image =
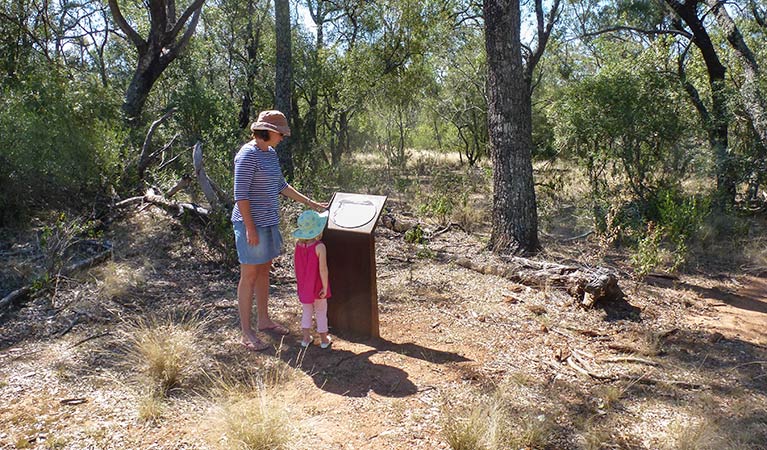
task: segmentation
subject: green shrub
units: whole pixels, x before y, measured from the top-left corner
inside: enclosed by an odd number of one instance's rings
[[[41,67],[39,71],[29,71],[19,83],[1,88],[0,103],[0,204],[5,205],[0,212],[0,226],[24,222],[37,208],[56,208],[61,204],[75,207],[77,201],[87,205],[113,180],[120,166],[121,140],[124,134],[116,117],[118,100],[114,93],[86,80],[71,79],[50,68]]]

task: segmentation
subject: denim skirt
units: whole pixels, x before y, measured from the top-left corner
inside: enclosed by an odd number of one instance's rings
[[[254,265],[267,263],[281,254],[283,240],[278,225],[263,227],[256,227],[259,239],[259,243],[255,246],[248,245],[245,226],[242,221],[234,221],[233,226],[234,230],[236,247],[240,264],[249,264]]]

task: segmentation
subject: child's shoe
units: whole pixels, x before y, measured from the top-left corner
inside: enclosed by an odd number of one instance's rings
[[[304,341],[302,340],[300,344],[302,348],[308,348],[313,343],[313,339],[311,337],[308,341]]]
[[[332,342],[332,340],[330,336],[327,336],[327,342],[323,342],[319,345],[322,349],[326,349],[331,346]]]

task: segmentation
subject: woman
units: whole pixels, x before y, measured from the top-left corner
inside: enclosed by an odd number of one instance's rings
[[[238,288],[238,304],[242,334],[242,345],[250,350],[259,351],[267,349],[269,345],[259,339],[251,325],[252,300],[255,293],[257,312],[257,329],[284,335],[288,334],[288,328],[271,320],[268,313],[269,278],[272,260],[281,253],[282,239],[279,229],[279,193],[318,211],[324,210],[328,205],[315,202],[297,191],[285,181],[280,168],[278,156],[274,149],[290,131],[284,113],[274,110],[260,112],[257,120],[250,126],[252,140],[245,144],[235,156],[234,189],[235,206],[231,215],[240,265],[240,278]]]

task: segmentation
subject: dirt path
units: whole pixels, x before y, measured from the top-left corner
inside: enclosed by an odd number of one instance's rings
[[[730,339],[739,339],[756,345],[767,346],[767,279],[751,276],[743,276],[712,287],[698,287],[694,289],[707,306],[705,313],[691,318],[693,324],[705,329],[720,333],[724,337]]]

